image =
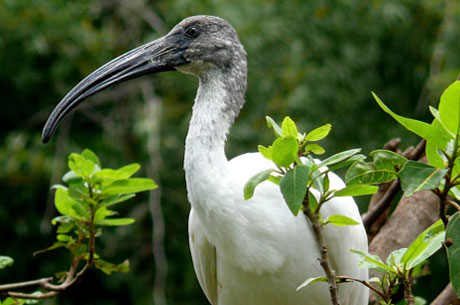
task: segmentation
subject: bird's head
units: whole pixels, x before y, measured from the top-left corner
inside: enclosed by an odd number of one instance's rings
[[[177,70],[184,73],[196,75],[201,78],[206,78],[215,71],[224,72],[231,69],[246,77],[246,53],[239,40],[236,32],[230,24],[222,18],[211,16],[194,16],[185,19],[178,24],[166,35],[158,39],[134,49],[116,58],[97,69],[69,91],[54,109],[50,115],[43,130],[42,139],[43,143],[47,143],[64,117],[90,96],[113,85],[145,75],[167,71]]]

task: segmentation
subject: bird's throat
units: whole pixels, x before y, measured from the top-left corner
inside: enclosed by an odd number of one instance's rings
[[[186,175],[187,188],[191,204],[194,205],[194,202],[202,202],[200,194],[216,192],[226,184],[225,179],[228,179],[228,163],[225,153],[225,145],[226,137],[232,124],[244,102],[244,89],[239,91],[231,89],[238,85],[230,83],[238,78],[217,71],[208,73],[205,77],[200,77],[200,83],[193,108],[191,120],[186,140],[184,167]]]

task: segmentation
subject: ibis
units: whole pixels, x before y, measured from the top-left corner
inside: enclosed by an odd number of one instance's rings
[[[102,66],[85,78],[65,95],[49,116],[42,134],[42,142],[47,142],[66,115],[91,95],[111,86],[143,75],[174,70],[193,75],[200,79],[185,144],[184,165],[188,197],[191,207],[189,218],[189,243],[193,264],[198,281],[209,302],[213,305],[324,305],[331,304],[327,283],[315,283],[297,291],[297,287],[308,278],[325,275],[319,263],[320,252],[309,223],[303,215],[294,216],[285,203],[278,186],[267,181],[259,186],[250,200],[244,200],[243,191],[245,183],[256,173],[275,166],[258,153],[248,153],[228,160],[225,153],[226,136],[244,103],[247,79],[246,53],[233,27],[224,19],[212,16],[193,16],[185,19],[179,23],[165,36],[136,48],[116,58]],[[359,256],[348,251],[353,248],[367,251],[367,236],[361,224],[339,228],[329,224],[323,227],[331,264],[338,275],[345,275],[363,280],[368,280],[368,271],[357,267]],[[352,197],[332,198],[322,206],[321,215],[341,214],[360,222],[360,214]],[[357,283],[339,285],[339,295],[342,305],[365,305],[368,301],[368,289]],[[330,174],[330,188],[341,189],[345,184],[338,176]]]

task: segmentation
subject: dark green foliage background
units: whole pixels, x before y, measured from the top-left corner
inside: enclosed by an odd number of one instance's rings
[[[51,201],[49,187],[64,174],[67,154],[88,147],[100,156],[105,167],[117,167],[133,162],[151,164],[146,146],[150,121],[141,88],[151,85],[161,106],[157,132],[159,136],[154,162],[158,167],[157,174],[166,224],[165,245],[169,267],[165,293],[169,304],[206,304],[194,275],[188,250],[187,233],[188,205],[182,168],[183,146],[197,81],[191,77],[170,73],[130,82],[93,97],[65,123],[48,145],[41,144],[39,139],[42,126],[53,107],[67,91],[86,75],[110,59],[136,46],[161,36],[151,25],[157,15],[167,30],[186,16],[200,14],[218,15],[230,21],[238,31],[248,53],[249,71],[249,87],[246,105],[231,132],[226,150],[229,158],[247,151],[255,151],[257,144],[267,144],[272,135],[266,127],[264,118],[267,114],[279,120],[286,115],[292,116],[301,129],[309,129],[331,122],[334,128],[325,144],[328,156],[340,150],[363,147],[365,152],[381,147],[387,140],[398,136],[403,138],[403,147],[418,141],[385,115],[372,100],[370,90],[375,91],[396,112],[420,119],[428,119],[427,104],[435,105],[442,90],[457,77],[460,67],[459,49],[460,5],[456,0],[312,1],[237,0],[233,1],[204,0],[124,1],[0,0],[0,254],[15,257],[15,266],[0,272],[0,283],[9,282],[46,276],[67,267],[67,259],[63,251],[33,257],[32,252],[50,246],[54,239],[53,230],[48,223],[53,214],[45,211]],[[138,222],[132,227],[105,230],[99,252],[113,262],[130,257],[132,269],[129,274],[116,274],[108,277],[96,270],[73,290],[45,304],[153,304],[152,288],[155,272],[151,249],[152,224],[148,206],[148,197],[145,193],[120,210],[123,215],[136,218]],[[435,256],[432,275],[421,279],[415,293],[429,299],[434,297],[447,282],[444,253]]]

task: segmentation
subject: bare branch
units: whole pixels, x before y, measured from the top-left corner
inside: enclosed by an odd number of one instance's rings
[[[460,300],[456,295],[453,289],[452,283],[449,283],[445,288],[438,296],[430,305],[443,305],[447,304],[454,305],[460,305]]]
[[[12,290],[21,288],[33,286],[38,286],[36,285],[42,286],[46,283],[48,283],[54,279],[51,277],[47,277],[49,278],[45,278],[34,280],[17,283],[8,284],[0,285],[0,291]]]

